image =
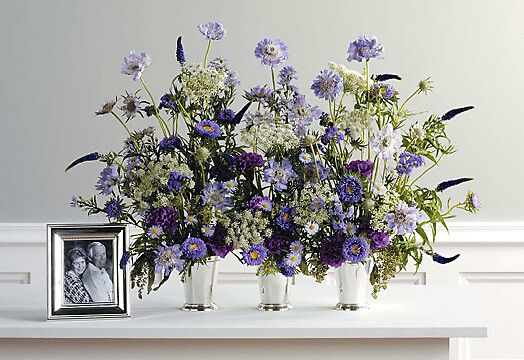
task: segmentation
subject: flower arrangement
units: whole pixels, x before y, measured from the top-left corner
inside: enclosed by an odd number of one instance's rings
[[[264,39],[257,44],[253,55],[270,69],[271,79],[269,85],[256,86],[245,92],[242,106],[232,110],[236,87],[240,84],[236,72],[228,68],[226,60],[220,56],[207,63],[212,42],[224,39],[227,32],[220,23],[207,23],[197,27],[209,44],[202,64],[187,64],[181,38],[177,41],[177,60],[182,71],[172,81],[170,88],[157,105],[142,76],[152,60],[148,54],[131,52],[122,65],[121,72],[140,82],[148,97],[145,101],[138,91],[107,102],[95,115],[112,114],[128,133],[122,150],[105,154],[92,153],[75,160],[66,170],[84,162],[98,160],[105,164],[95,188],[109,199],[100,207],[97,198],[73,197],[72,205],[93,214],[104,213],[110,221],[133,224],[140,229],[129,252],[121,260],[122,267],[133,257],[132,283],[142,290],[153,289],[155,273],[163,274],[162,285],[175,270],[184,278],[190,275],[192,265],[206,262],[213,256],[225,257],[230,252],[247,266],[258,266],[258,273],[266,275],[280,273],[289,277],[301,272],[322,281],[330,267],[337,267],[346,262],[360,263],[373,258],[375,264],[371,277],[375,294],[413,258],[417,268],[426,254],[441,264],[454,260],[434,253],[432,247],[438,222],[444,225],[457,208],[474,213],[480,206],[478,195],[470,191],[464,201],[444,206],[440,193],[472,178],[445,181],[431,189],[418,185],[418,180],[455,150],[445,132],[451,118],[473,107],[454,109],[441,116],[432,115],[424,122],[410,120],[416,116],[405,108],[410,99],[433,89],[429,78],[421,81],[412,95],[402,102],[391,82],[401,78],[392,74],[372,75],[369,68],[370,59],[383,59],[383,48],[376,38],[361,37],[349,45],[347,61],[366,62],[362,73],[331,62],[312,82],[311,89],[316,97],[327,101],[326,111],[310,103],[293,83],[298,71],[282,64],[288,59],[288,48],[282,40]],[[153,118],[160,131],[151,126],[139,131],[130,131],[126,124],[137,116]]]

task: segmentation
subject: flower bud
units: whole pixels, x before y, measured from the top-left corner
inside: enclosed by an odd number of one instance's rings
[[[210,150],[205,147],[201,147],[196,150],[195,155],[196,160],[201,163],[205,162],[209,157],[210,155]]]

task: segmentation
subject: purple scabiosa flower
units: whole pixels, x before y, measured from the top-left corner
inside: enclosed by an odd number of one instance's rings
[[[374,231],[372,231],[368,233],[368,237],[370,240],[370,249],[373,250],[386,247],[388,245],[389,245],[390,241],[389,237],[386,232]]]
[[[142,135],[151,137],[154,135],[155,129],[153,126],[150,126],[142,130]]]
[[[164,233],[163,230],[161,226],[154,225],[150,227],[149,226],[148,233],[149,237],[153,239],[155,239],[157,238]]]
[[[252,211],[253,214],[256,211],[263,211],[270,212],[273,206],[273,203],[269,197],[254,196],[251,200],[247,202],[246,207],[248,209]]]
[[[229,69],[228,71],[227,69],[225,83],[228,87],[238,86],[242,83],[241,82],[238,78],[238,73],[235,71]]]
[[[139,98],[135,95],[131,95],[127,94],[129,95],[124,96],[123,105],[119,108],[124,112],[124,116],[126,116],[128,120],[132,119],[133,118],[138,114],[140,114],[140,102]]]
[[[295,179],[297,175],[293,170],[291,165],[288,159],[284,158],[281,163],[277,162],[273,159],[268,161],[269,166],[264,169],[264,176],[263,181],[273,184],[276,191],[281,191],[287,189],[287,183]]]
[[[307,103],[304,95],[298,95],[295,99],[288,113],[288,117],[291,122],[296,126],[309,126],[315,120],[319,119],[323,112],[316,106],[312,106]]]
[[[267,87],[257,86],[253,88],[250,91],[245,93],[244,97],[248,100],[261,103],[263,105],[267,105],[268,103],[272,98],[274,94],[274,92],[271,88]]]
[[[267,255],[267,250],[263,245],[259,244],[253,244],[246,250],[244,250],[242,254],[243,258],[247,265],[254,266],[261,265],[265,259]]]
[[[265,163],[263,156],[257,153],[243,153],[235,156],[236,165],[236,169],[241,172],[254,170],[257,167],[262,167]]]
[[[344,258],[348,261],[354,263],[358,263],[364,260],[369,254],[370,248],[368,244],[365,239],[366,238],[360,237],[353,237],[346,240],[343,245],[343,250],[342,250]]]
[[[173,268],[180,272],[183,268],[185,261],[181,258],[182,254],[180,249],[180,245],[168,246],[164,240],[161,245],[159,245],[157,250],[155,251],[156,257],[154,261],[155,263],[155,272],[161,274],[163,273],[164,277],[167,276],[172,272]]]
[[[162,151],[170,150],[181,147],[181,142],[180,138],[174,135],[168,138],[165,138],[159,142],[159,149]]]
[[[195,124],[194,129],[197,134],[203,137],[208,138],[216,138],[221,136],[221,130],[218,124],[213,121],[209,120],[205,120]]]
[[[371,148],[380,159],[391,159],[396,152],[400,149],[402,142],[402,137],[399,130],[393,130],[392,124],[388,124],[376,133],[376,137],[370,137],[369,142]]]
[[[190,225],[194,225],[198,223],[198,220],[196,216],[194,215],[188,214],[185,219],[184,222],[185,224]]]
[[[297,73],[295,69],[291,66],[285,66],[280,70],[279,75],[279,81],[278,83],[282,85],[286,84],[289,85],[291,81],[292,80],[297,79],[296,74]]]
[[[345,168],[346,172],[352,172],[361,176],[365,176],[368,180],[370,180],[373,172],[373,167],[374,165],[372,161],[368,160],[355,160],[348,163],[350,164],[345,165]]]
[[[155,114],[155,107],[152,105],[148,105],[150,106],[145,106],[143,110],[146,114],[149,117]]]
[[[336,74],[332,71],[324,70],[313,82],[311,88],[316,96],[322,99],[328,100],[329,99],[333,101],[337,98],[338,94],[343,91],[343,82],[341,78]]]
[[[107,101],[99,110],[95,112],[95,115],[104,115],[112,112],[113,109],[116,103],[116,100],[109,100],[111,101]]]
[[[213,235],[215,231],[215,226],[209,225],[203,225],[201,229],[201,233],[206,237],[208,238],[212,236],[214,236]]]
[[[387,193],[387,188],[382,184],[374,184],[372,190],[375,195],[385,195],[386,191]]]
[[[182,190],[185,182],[190,179],[188,175],[183,175],[175,171],[174,171],[170,173],[170,177],[167,184],[168,190],[175,192],[178,192]]]
[[[306,230],[307,235],[312,236],[316,234],[319,230],[319,224],[313,221],[309,221],[309,223],[308,221],[304,227],[305,232]]]
[[[392,85],[385,83],[378,83],[380,84],[376,84],[371,87],[370,92],[371,93],[373,97],[379,96],[383,98],[384,99],[389,99],[395,95],[395,89]]]
[[[284,261],[280,260],[276,262],[276,267],[280,272],[280,273],[286,277],[291,277],[295,275],[295,271],[293,267],[292,266],[288,266]]]
[[[89,161],[93,161],[98,160],[99,156],[99,154],[98,152],[94,152],[89,154],[88,154],[81,157],[72,162],[65,170],[66,171],[67,171],[73,167],[81,163]]]
[[[184,51],[182,43],[182,36],[179,36],[177,40],[176,58],[179,63],[183,66],[185,63],[186,62],[185,57]]]
[[[343,247],[345,239],[342,235],[338,234],[332,237],[328,237],[322,241],[320,249],[320,254],[321,262],[325,265],[331,266],[337,268],[345,261],[343,254]]]
[[[295,213],[295,209],[288,206],[283,206],[279,211],[279,215],[275,218],[276,222],[280,228],[286,231],[288,231],[292,230],[295,226],[294,219],[293,220]]]
[[[449,120],[453,118],[457,115],[466,111],[470,110],[474,108],[474,106],[468,106],[464,107],[451,110],[445,113],[441,118],[442,122],[443,121]]]
[[[469,181],[474,180],[473,178],[458,178],[460,179],[449,180],[442,182],[438,184],[435,190],[439,192],[441,192],[453,186],[461,184],[461,183]]]
[[[312,163],[313,159],[311,155],[308,153],[304,151],[302,151],[299,155],[299,161],[305,164],[309,164]]]
[[[226,243],[227,229],[220,223],[216,223],[214,233],[208,240],[207,238],[207,243],[215,254],[223,258],[230,252],[234,250],[233,243]]]
[[[209,204],[213,206],[218,210],[221,210],[227,207],[233,207],[233,200],[228,197],[229,193],[222,186],[219,182],[212,183],[208,182],[205,186],[201,193],[203,204]]]
[[[299,265],[301,262],[301,255],[300,253],[296,253],[292,252],[288,254],[284,260],[285,264],[291,267],[295,267]]]
[[[150,210],[146,217],[146,227],[149,228],[154,225],[162,227],[163,231],[169,236],[174,235],[177,227],[178,213],[173,207],[167,206],[163,206],[165,207],[154,208]]]
[[[188,239],[184,241],[181,245],[181,250],[183,255],[188,258],[193,259],[201,259],[206,255],[207,251],[207,247],[203,240],[199,238],[195,237],[188,237]]]
[[[273,254],[280,255],[281,253],[289,248],[291,242],[289,237],[287,236],[285,232],[278,228],[276,229],[272,229],[272,236],[264,238],[264,244],[269,254]]]
[[[167,112],[167,109],[175,109],[175,104],[174,102],[175,100],[172,94],[168,93],[166,93],[161,97],[159,106],[158,108],[160,109],[165,108]]]
[[[418,220],[422,217],[418,209],[413,206],[409,206],[404,203],[402,203],[396,208],[394,213],[387,214],[385,218],[389,228],[393,230],[396,229],[398,234],[411,233],[416,229]]]
[[[307,164],[304,168],[304,172],[305,176],[307,182],[312,183],[317,183],[319,182],[319,178],[320,176],[320,181],[325,181],[328,177],[328,169],[325,168],[322,164],[317,162],[316,167],[314,163]],[[318,170],[318,177],[317,175],[317,168]]]
[[[383,59],[383,47],[378,41],[376,37],[372,36],[369,39],[365,36],[360,36],[357,40],[351,43],[348,49],[348,55],[347,61],[350,62],[354,60],[360,62],[363,60],[368,60],[371,58]]]
[[[106,214],[110,217],[117,218],[122,212],[122,207],[119,201],[114,199],[107,202],[106,202],[104,210]]]
[[[218,124],[231,124],[235,116],[235,114],[233,110],[229,109],[223,109],[217,114],[216,119],[215,119]]]
[[[337,192],[341,200],[345,202],[355,203],[359,201],[362,195],[362,185],[356,176],[348,175],[340,180],[337,188]]]
[[[311,206],[312,210],[319,210],[323,208],[324,206],[324,202],[322,198],[318,197],[312,201],[312,202]]]
[[[133,80],[136,81],[140,78],[142,73],[149,65],[151,61],[151,57],[146,53],[135,54],[135,52],[131,51],[129,56],[124,58],[124,62],[120,68],[122,74],[129,75],[133,75]]]
[[[121,181],[121,177],[118,173],[118,166],[115,164],[113,164],[105,168],[104,168],[100,174],[100,177],[95,187],[101,194],[107,196],[112,194],[113,188],[116,183]]]
[[[295,241],[291,243],[289,249],[291,252],[298,253],[302,253],[303,249],[304,248],[302,243],[299,241]]]
[[[224,28],[222,24],[217,22],[213,23],[214,22],[210,22],[206,24],[199,24],[198,28],[202,35],[208,40],[220,40],[225,38],[227,32]]]
[[[434,261],[440,264],[446,264],[451,262],[457,259],[460,255],[461,254],[457,254],[451,257],[445,257],[436,253],[433,253],[432,257],[433,261]]]
[[[256,58],[260,58],[262,65],[269,65],[267,66],[275,67],[281,63],[288,59],[288,48],[285,43],[278,39],[272,40],[266,38],[258,43],[255,49],[254,53]]]

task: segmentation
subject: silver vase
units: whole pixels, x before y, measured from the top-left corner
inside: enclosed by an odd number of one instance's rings
[[[267,276],[263,275],[258,275],[258,280],[261,303],[258,306],[258,310],[263,311],[284,311],[293,309],[293,307],[289,301],[290,278],[279,273]]]
[[[191,267],[191,275],[186,277],[184,284],[185,300],[182,310],[189,311],[210,311],[218,309],[217,305],[213,301],[218,272],[218,257],[213,257],[204,264],[196,264]]]
[[[335,269],[335,276],[338,293],[339,302],[336,304],[335,309],[345,311],[352,311],[361,309],[365,309],[369,307],[368,302],[371,292],[370,275],[373,267],[373,263],[372,259],[368,259],[365,264],[359,263],[355,263],[345,262],[339,267]]]

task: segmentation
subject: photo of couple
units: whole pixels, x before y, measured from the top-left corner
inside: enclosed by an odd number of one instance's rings
[[[102,302],[113,302],[114,300],[112,249],[112,241],[94,241],[89,243],[84,241],[80,242],[76,241],[64,246],[64,303],[69,304],[78,304]]]

